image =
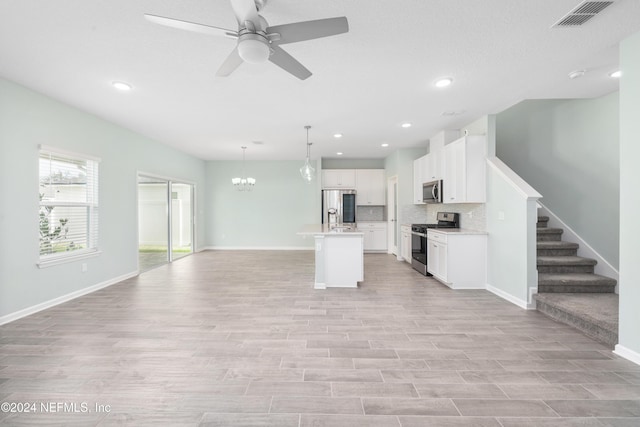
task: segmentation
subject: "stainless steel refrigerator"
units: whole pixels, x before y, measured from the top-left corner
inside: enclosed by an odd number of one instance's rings
[[[326,224],[336,223],[339,224],[351,224],[355,225],[356,221],[356,190],[322,190],[322,216],[321,223]]]

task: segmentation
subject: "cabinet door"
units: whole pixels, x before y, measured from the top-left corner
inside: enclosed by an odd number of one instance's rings
[[[465,181],[465,142],[464,138],[445,146],[444,152],[444,164],[445,166],[443,182],[444,192],[443,203],[459,203],[465,201],[464,195]]]
[[[410,245],[411,244],[410,237],[410,233],[404,229],[404,226],[403,229],[401,233],[401,256],[405,261],[410,262],[410,252],[411,254]]]
[[[439,243],[428,240],[427,245],[427,271],[433,275],[437,277],[439,276],[439,272],[438,268],[439,266],[438,257],[439,253],[438,250]]]
[[[386,251],[387,249],[387,236],[386,229],[378,228],[372,230],[373,250]]]
[[[352,189],[356,188],[355,170],[351,170],[331,169],[326,169],[328,170],[323,170],[322,174],[323,180],[322,184],[323,188],[345,188]]]
[[[437,277],[444,282],[448,282],[448,245],[439,243],[437,249],[437,269],[438,273]]]
[[[356,171],[356,189],[358,193],[357,203],[360,205],[382,206],[386,204],[385,195],[385,173],[384,169],[361,169]]]
[[[429,154],[429,161],[428,166],[429,176],[427,177],[429,181],[433,181],[437,180],[442,179],[442,166],[443,156],[444,152],[443,149],[438,149],[433,151],[433,152]]]

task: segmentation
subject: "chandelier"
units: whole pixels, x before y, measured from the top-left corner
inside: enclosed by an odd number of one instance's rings
[[[242,177],[238,177],[232,178],[232,183],[238,191],[251,191],[253,187],[257,184],[255,179],[250,177],[246,177],[245,172],[245,154],[246,146],[242,146],[243,153],[242,160]]]
[[[300,172],[303,179],[308,183],[312,181],[314,177],[315,173],[315,169],[311,166],[310,159],[310,146],[313,144],[309,142],[309,129],[312,127],[308,125],[305,127],[307,135],[307,143],[306,141],[307,149],[307,154],[305,164],[300,168]]]

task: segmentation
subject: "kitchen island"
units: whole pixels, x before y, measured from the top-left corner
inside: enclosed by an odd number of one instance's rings
[[[297,234],[304,237],[309,236],[314,237],[315,257],[315,289],[325,289],[331,287],[357,288],[358,282],[364,280],[363,253],[363,243],[364,233],[347,226],[320,224],[305,225]]]

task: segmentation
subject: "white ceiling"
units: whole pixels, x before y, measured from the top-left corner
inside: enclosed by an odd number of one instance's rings
[[[348,158],[382,158],[397,148],[426,146],[426,141],[441,129],[456,129],[486,114],[496,113],[524,99],[594,97],[617,90],[618,82],[606,76],[618,66],[618,41],[640,30],[640,0],[619,0],[581,28],[550,28],[554,23],[578,4],[580,0],[328,0],[317,1],[270,0],[261,14],[273,25],[346,15],[351,30],[347,34],[282,46],[315,74],[303,82],[270,63],[256,65],[244,64],[228,78],[215,77],[215,72],[235,45],[235,41],[156,25],[142,18],[147,13],[232,29],[237,27],[229,0],[0,0],[0,76],[204,159],[241,159],[241,145],[247,145],[247,160],[280,159],[303,159],[306,154],[304,125],[311,125],[312,158],[335,158],[339,150]],[[436,89],[432,83],[440,76],[453,76],[454,84],[446,89]],[[119,79],[134,85],[130,93],[117,92],[109,83]],[[575,69],[587,69],[586,76],[571,81],[566,75]],[[447,111],[463,112],[455,116],[442,116]],[[414,123],[408,130],[400,127],[402,122]],[[339,140],[332,137],[337,131],[345,135]]]

